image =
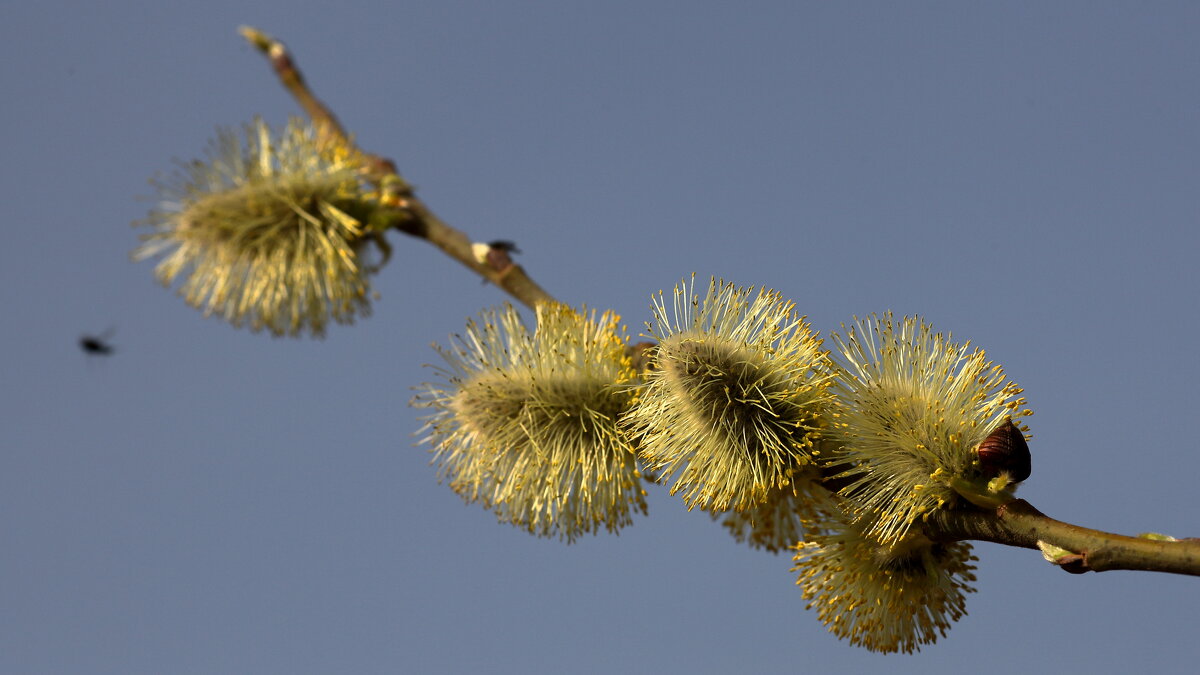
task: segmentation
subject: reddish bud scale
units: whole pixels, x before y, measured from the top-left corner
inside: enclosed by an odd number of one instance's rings
[[[1021,482],[1031,475],[1031,454],[1027,443],[1021,430],[1010,419],[988,435],[977,447],[978,458],[984,476],[995,477],[1006,471],[1013,482]]]

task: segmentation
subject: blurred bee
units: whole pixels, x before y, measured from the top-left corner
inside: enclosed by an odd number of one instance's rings
[[[98,335],[84,335],[79,338],[79,346],[84,353],[89,355],[106,356],[113,354],[116,349],[108,342],[115,330],[111,328]]]

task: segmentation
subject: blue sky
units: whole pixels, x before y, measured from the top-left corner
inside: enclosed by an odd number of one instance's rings
[[[479,240],[513,239],[530,274],[561,300],[620,312],[635,335],[649,316],[649,295],[692,273],[778,289],[824,334],[871,311],[914,314],[987,350],[1027,392],[1035,469],[1020,494],[1052,517],[1111,531],[1200,535],[1194,422],[1199,378],[1196,252],[1200,247],[1200,7],[1192,3],[977,3],[441,2],[6,3],[0,9],[0,126],[4,150],[0,181],[7,227],[0,261],[0,583],[0,671],[13,673],[842,672],[1188,671],[1200,658],[1195,629],[1200,590],[1192,578],[1118,572],[1072,577],[1044,563],[1038,553],[979,543],[978,590],[948,637],[912,656],[877,656],[836,641],[804,607],[787,559],[737,546],[718,525],[658,489],[650,493],[650,515],[616,536],[589,537],[571,546],[527,536],[437,484],[426,450],[413,445],[420,421],[407,402],[437,356],[428,348],[504,297],[422,242],[394,236],[395,257],[375,282],[375,315],[317,341],[270,339],[205,318],[151,280],[152,265],[129,263],[152,174],[199,155],[216,127],[242,124],[258,114],[277,125],[299,111],[235,28],[250,23],[286,41],[315,88],[368,150],[392,157],[438,214]],[[114,328],[115,356],[88,359],[75,346],[80,335]]]

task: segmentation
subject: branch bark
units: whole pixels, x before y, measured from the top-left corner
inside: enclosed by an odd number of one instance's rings
[[[394,211],[386,220],[389,227],[427,241],[480,276],[503,290],[527,307],[534,308],[540,303],[555,302],[554,298],[527,275],[523,268],[504,256],[487,256],[487,244],[476,245],[462,232],[452,227],[436,216],[414,193],[413,187],[397,172],[394,162],[384,157],[364,152],[355,145],[336,118],[331,109],[318,99],[308,86],[300,70],[283,43],[256,29],[245,26],[239,29],[243,37],[266,56],[273,70],[282,84],[310,117],[322,141],[335,141],[360,153],[366,176],[384,193],[384,203]]]
[[[1059,555],[1047,554],[1047,558],[1068,572],[1081,573],[1089,571],[1130,570],[1153,571],[1200,576],[1200,539],[1163,540],[1154,538],[1125,536],[1077,526],[1050,518],[1025,501],[1019,499],[991,511],[980,509],[954,509],[932,513],[925,524],[926,535],[936,541],[979,540],[1026,548],[1045,550],[1039,543],[1067,552]]]

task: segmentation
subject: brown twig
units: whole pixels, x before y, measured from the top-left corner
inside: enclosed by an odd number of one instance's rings
[[[1058,521],[1043,514],[1026,501],[1018,499],[992,511],[982,509],[964,508],[934,512],[925,523],[925,531],[930,538],[941,541],[980,540],[1033,549],[1043,548],[1039,543],[1065,551],[1062,555],[1054,557],[1052,561],[1068,572],[1079,573],[1090,571],[1129,570],[1153,571],[1200,576],[1200,539],[1168,540],[1144,536],[1133,537],[1103,532]]]
[[[334,140],[361,153],[368,178],[379,187],[385,196],[384,203],[393,209],[381,219],[388,227],[424,239],[530,308],[542,303],[555,302],[554,298],[529,277],[521,266],[513,263],[502,266],[490,264],[487,256],[478,256],[466,234],[450,226],[439,218],[415,195],[412,187],[397,171],[394,163],[389,159],[363,152],[352,141],[329,108],[312,93],[298,67],[283,43],[256,29],[245,26],[239,29],[242,36],[265,55],[282,84],[293,96],[311,119],[322,141]]]
[[[980,540],[1025,548],[1062,551],[1051,561],[1070,573],[1124,569],[1164,572],[1200,576],[1200,539],[1173,540],[1124,536],[1076,526],[1047,517],[1023,500],[1015,500],[993,511],[967,506],[934,512],[923,525],[926,536],[936,541]],[[445,223],[414,195],[412,186],[400,176],[391,160],[363,152],[353,143],[332,112],[312,93],[284,44],[253,28],[241,27],[241,34],[267,57],[278,78],[312,120],[323,140],[335,141],[360,153],[367,177],[380,188],[394,212],[383,217],[386,226],[426,240],[529,307],[555,300],[523,271],[500,246],[472,243],[468,236]],[[835,493],[842,486],[831,468],[824,486]],[[650,343],[643,343],[632,348],[640,358]]]

